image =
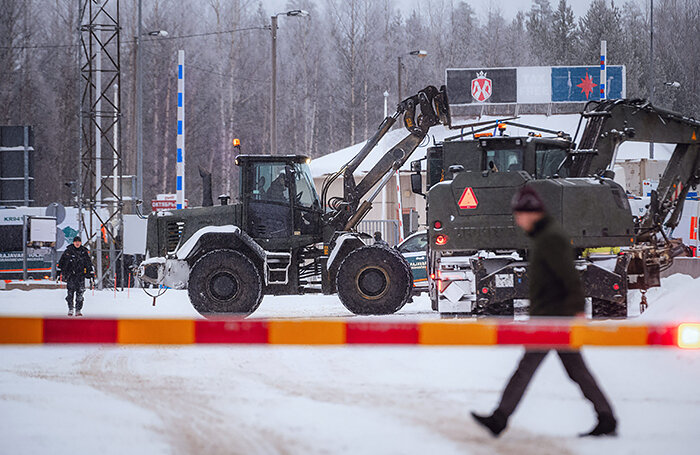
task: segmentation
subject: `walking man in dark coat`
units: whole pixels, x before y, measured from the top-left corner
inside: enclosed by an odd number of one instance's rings
[[[63,280],[67,285],[67,295],[66,300],[68,304],[68,316],[73,316],[74,306],[75,304],[75,316],[82,316],[81,312],[83,305],[83,294],[85,290],[85,278],[93,278],[93,269],[88,250],[82,244],[80,236],[75,236],[72,244],[66,248],[59,261],[58,267]]]
[[[570,317],[583,315],[585,299],[581,282],[574,264],[574,254],[568,237],[559,227],[554,219],[547,214],[542,200],[534,189],[526,186],[513,198],[512,207],[516,224],[525,231],[532,241],[529,260],[530,316],[561,316]],[[517,368],[503,392],[500,404],[489,417],[471,413],[477,422],[490,430],[496,438],[506,427],[508,419],[517,407],[532,377],[547,354],[549,350],[526,350]],[[580,436],[615,435],[617,424],[611,406],[588,369],[580,352],[572,349],[556,351],[570,378],[578,384],[585,398],[592,403],[598,416],[598,424],[593,430]]]

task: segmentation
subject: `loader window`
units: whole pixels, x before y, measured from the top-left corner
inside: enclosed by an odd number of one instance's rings
[[[289,202],[289,189],[286,180],[286,171],[284,163],[263,163],[255,163],[253,176],[254,176],[252,195],[252,200],[262,201]]]
[[[522,149],[503,149],[499,150],[487,150],[485,158],[486,170],[490,170],[496,172],[515,172],[523,170],[522,153]]]
[[[318,201],[318,197],[311,177],[311,173],[308,165],[296,163],[294,167],[294,174],[296,190],[296,202],[298,206],[312,208],[316,208],[320,209],[320,205]]]
[[[556,174],[562,177],[568,177],[568,168],[564,166],[559,168],[561,164],[567,156],[567,152],[565,149],[557,148],[548,148],[538,145],[536,149],[536,173],[535,178],[540,179],[551,178]]]

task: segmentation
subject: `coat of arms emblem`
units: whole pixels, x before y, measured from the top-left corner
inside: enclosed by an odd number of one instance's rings
[[[478,102],[483,102],[489,99],[492,93],[492,83],[491,79],[487,78],[485,71],[481,71],[477,73],[477,77],[471,81],[471,93],[473,98]]]

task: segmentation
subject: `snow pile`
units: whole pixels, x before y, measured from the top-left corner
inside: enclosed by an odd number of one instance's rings
[[[649,305],[647,310],[639,316],[638,320],[649,322],[700,322],[700,278],[694,279],[688,275],[680,274],[675,274],[662,279],[661,287],[651,289],[646,293]],[[641,292],[632,290],[629,295],[630,310],[637,310],[633,306],[641,300]]]

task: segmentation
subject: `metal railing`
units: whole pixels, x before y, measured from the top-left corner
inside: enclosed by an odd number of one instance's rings
[[[366,233],[373,236],[375,232],[381,232],[383,241],[384,239],[390,246],[394,246],[399,243],[399,225],[398,220],[363,220],[358,224],[357,229],[360,232]]]

